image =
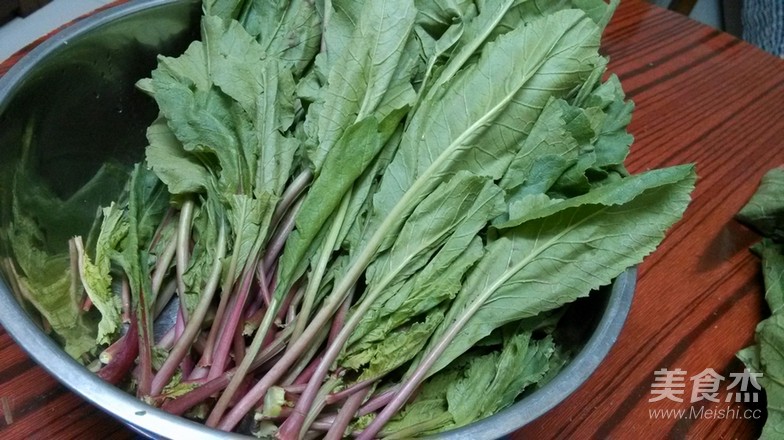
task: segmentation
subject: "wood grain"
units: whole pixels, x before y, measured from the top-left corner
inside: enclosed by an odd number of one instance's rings
[[[683,220],[671,230],[665,242],[640,268],[638,288],[629,318],[616,345],[600,368],[575,394],[544,416],[513,435],[513,439],[586,438],[757,438],[761,421],[741,418],[654,419],[648,411],[658,409],[689,409],[692,404],[667,401],[648,403],[655,370],[680,368],[694,375],[710,367],[724,376],[743,370],[733,354],[753,341],[754,326],[765,314],[758,260],[746,249],[759,238],[733,220],[733,216],[751,195],[764,171],[784,163],[784,121],[780,116],[784,99],[784,62],[730,36],[639,0],[624,0],[608,29],[602,49],[611,58],[610,69],[620,77],[628,94],[637,104],[631,129],[636,138],[627,166],[634,172],[679,163],[696,162],[699,179],[693,201]],[[8,399],[13,422],[6,425],[0,404],[0,438],[131,438],[132,433],[58,384],[31,361],[6,334],[0,331],[0,401]],[[763,403],[731,405],[741,410],[765,408]],[[19,58],[15,57],[0,66],[1,75]],[[730,408],[725,402],[704,406],[708,409]]]

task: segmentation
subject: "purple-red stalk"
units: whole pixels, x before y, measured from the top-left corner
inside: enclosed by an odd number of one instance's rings
[[[367,389],[375,380],[363,380],[365,381],[358,382],[338,392],[332,393],[327,396],[326,401],[329,404],[333,404],[341,401],[359,392]]]
[[[426,378],[429,371],[457,335],[471,318],[482,302],[477,301],[459,318],[449,326],[445,333],[441,336],[431,350],[427,352],[411,375],[399,386],[399,390],[392,399],[368,426],[358,435],[358,440],[372,440],[389,420],[410,398]]]
[[[279,429],[278,434],[279,438],[297,438],[301,428],[305,421],[311,406],[316,397],[322,382],[328,373],[329,369],[349,337],[348,332],[341,332],[344,326],[347,309],[352,301],[353,291],[346,296],[340,305],[331,327],[329,336],[331,339],[327,345],[327,349],[309,381],[308,386],[295,406],[294,412]]]
[[[208,378],[214,378],[221,374],[224,371],[218,371],[218,368],[225,370],[225,366],[228,361],[229,349],[225,350],[223,353],[219,352],[219,347],[223,344],[230,348],[233,337],[233,332],[228,335],[224,324],[219,330],[217,334],[218,335],[212,347],[211,363],[209,367],[210,373],[208,373]],[[235,294],[231,296],[228,302],[224,316],[224,322],[228,320],[228,316],[235,307],[237,300],[237,295]],[[224,357],[222,361],[220,360],[220,356]]]
[[[233,341],[233,357],[235,361],[235,365],[239,363],[241,359],[243,359],[245,355],[245,351],[246,347],[243,333],[244,331],[243,325],[237,325],[235,329]]]
[[[246,318],[245,323],[246,327],[249,325],[257,329],[261,322],[266,311],[265,307],[257,310],[250,316]]]
[[[327,433],[323,440],[341,440],[344,436],[346,430],[360,407],[368,392],[369,391],[365,390],[354,394],[348,398],[339,411]]]
[[[217,377],[225,371],[236,330],[239,325],[247,299],[253,279],[254,274],[252,269],[247,269],[243,275],[242,281],[239,286],[238,291],[232,296],[230,312],[225,322],[222,326],[220,336],[214,350],[213,360],[208,377],[213,378]],[[250,267],[256,267],[254,262]]]
[[[267,244],[267,249],[263,258],[263,268],[266,273],[271,273],[272,266],[276,261],[285,244],[288,237],[294,228],[297,214],[305,198],[301,198],[296,202],[286,214]]]
[[[126,276],[123,275],[121,283],[121,296],[122,318],[123,323],[130,323],[132,320],[132,310],[131,312],[132,305],[130,288],[128,280]]]
[[[221,329],[228,302],[230,296],[230,292],[221,292],[221,297],[219,303],[207,340],[203,354],[197,365],[201,367],[210,367],[213,362],[213,356],[216,342],[219,332]]]
[[[294,298],[297,294],[297,285],[295,282],[295,285],[289,293],[284,299],[281,305],[275,318],[274,322],[279,323],[283,323],[288,309]]]
[[[194,380],[189,380],[189,382],[202,382],[204,384],[172,400],[166,402],[162,407],[166,411],[173,414],[180,415],[208,398],[212,395],[226,388],[236,371],[236,367],[225,372],[220,376],[214,379],[204,382],[198,379]],[[285,347],[285,343],[290,334],[290,330],[279,332],[274,342],[265,347],[254,360],[249,371],[253,371],[261,367],[268,361],[279,353]],[[240,396],[245,393],[237,395]]]
[[[257,277],[258,277],[260,290],[259,291],[259,296],[265,307],[269,307],[272,297],[270,289],[269,282],[266,276],[266,272],[262,266],[264,265],[260,262],[257,266],[256,273]]]
[[[176,339],[176,334],[175,336],[176,331],[175,326],[173,326],[164,334],[156,345],[156,346],[167,350],[171,349],[174,344]]]
[[[139,375],[137,379],[138,386],[137,393],[137,397],[145,397],[151,395],[151,387],[153,378],[152,367],[152,336],[150,333],[151,326],[149,325],[148,312],[144,291],[139,291],[138,310],[138,315],[139,319],[137,324],[139,328],[138,350],[139,362]]]
[[[96,373],[100,378],[112,384],[117,384],[126,376],[133,366],[139,350],[138,331],[136,323],[132,322],[127,331],[121,338],[105,349],[101,355],[102,361],[106,360],[106,364]],[[131,313],[131,320],[135,321],[135,313]]]
[[[299,384],[294,384],[282,387],[286,393],[296,394],[300,394],[305,389],[306,383],[303,383]]]
[[[323,358],[322,356],[318,356],[307,366],[293,382],[294,385],[305,385],[305,387]]]
[[[184,309],[185,307],[184,302],[180,302],[177,311],[177,316],[174,327],[175,331],[175,339],[179,339],[182,335],[184,331],[185,327]]]
[[[274,385],[280,378],[284,376],[308,348],[312,344],[315,337],[324,330],[324,326],[310,324],[306,328],[300,337],[290,343],[285,353],[246,395],[242,398],[238,404],[227,413],[220,415],[221,419],[209,426],[215,426],[225,431],[231,431],[240,421],[264,396],[270,387]],[[328,303],[320,309],[312,321],[326,323],[340,305],[336,300],[333,305]],[[289,326],[286,330],[293,329]]]
[[[209,372],[209,367],[201,367],[196,364],[191,373],[188,377],[188,382],[196,382],[203,383],[207,381],[207,376]]]
[[[86,312],[90,310],[93,304],[91,298],[87,295],[85,298],[81,307],[82,312]]]
[[[182,371],[182,377],[185,378],[189,377],[192,373],[195,366],[195,363],[190,355],[186,355],[180,364],[180,367]]]
[[[176,415],[182,415],[191,408],[197,405],[207,399],[212,395],[224,389],[230,381],[235,371],[231,370],[216,378],[209,381],[185,394],[171,400],[166,401],[160,408],[167,412]]]
[[[399,385],[395,385],[376,396],[372,398],[364,405],[360,408],[357,415],[360,417],[374,412],[382,408],[388,404],[394,397],[400,387]]]
[[[338,335],[342,329],[345,323],[346,317],[350,308],[353,296],[353,291],[345,299],[336,313],[334,320],[333,318],[328,338],[328,342],[327,346],[331,346],[335,341]]]

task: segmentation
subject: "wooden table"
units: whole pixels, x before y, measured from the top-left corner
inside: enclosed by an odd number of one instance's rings
[[[619,75],[628,94],[638,104],[630,131],[637,137],[628,165],[632,171],[696,161],[699,178],[693,201],[683,220],[672,229],[664,243],[640,268],[638,288],[628,321],[618,341],[597,373],[565,402],[512,437],[517,438],[757,438],[762,421],[743,417],[743,411],[764,408],[764,404],[724,403],[727,382],[719,389],[722,403],[690,402],[688,388],[683,403],[666,400],[650,403],[654,370],[680,368],[692,376],[710,368],[725,377],[744,368],[733,356],[736,351],[752,343],[755,324],[766,314],[758,261],[747,249],[758,237],[734,221],[733,216],[754,191],[761,176],[768,169],[784,163],[784,62],[732,37],[638,0],[624,0],[608,29],[603,51],[611,57],[611,70]],[[0,333],[0,403],[7,402],[10,418],[0,404],[0,413],[13,422],[8,424],[0,416],[0,438],[132,438],[129,431],[58,384],[23,353],[5,333]],[[738,409],[739,418],[652,418],[652,409]],[[12,59],[0,68],[0,75],[11,65]]]

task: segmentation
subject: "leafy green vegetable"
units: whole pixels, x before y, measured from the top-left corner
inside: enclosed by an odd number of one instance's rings
[[[657,246],[667,228],[680,218],[689,201],[695,178],[693,168],[688,165],[667,169],[674,177],[652,179],[654,183],[639,185],[645,178],[621,180],[617,194],[610,203],[594,192],[562,202],[566,207],[502,232],[496,240],[488,244],[486,252],[466,280],[437,336],[458,325],[460,329],[429,372],[438,371],[496,328],[509,322],[532,316],[570,302],[594,289],[607,284],[624,269],[637,264]],[[648,206],[660,207],[653,213]],[[569,277],[560,276],[563,272],[571,273]]]
[[[784,240],[784,232],[782,232],[782,224],[784,224],[784,189],[784,168],[780,167],[772,169],[764,175],[756,192],[738,214],[739,220],[755,228],[764,236],[780,242]]]
[[[570,359],[577,343],[565,337],[566,305],[604,285],[652,252],[686,207],[695,177],[690,165],[630,175],[624,165],[633,138],[627,131],[633,108],[598,50],[601,34],[618,2],[598,0],[444,0],[428,1],[290,0],[203,0],[200,37],[179,55],[159,57],[157,67],[136,85],[158,105],[159,115],[149,124],[144,160],[128,171],[108,164],[73,198],[62,202],[29,170],[33,135],[27,132],[21,167],[2,167],[0,182],[14,182],[14,194],[1,194],[12,208],[3,218],[0,240],[10,257],[2,265],[20,297],[32,304],[71,354],[89,362],[104,344],[99,374],[118,382],[127,376],[138,397],[171,412],[201,419],[209,426],[232,431],[251,413],[256,417],[248,432],[285,439],[311,437],[317,429],[333,436],[410,438],[463,426],[496,413],[553,378]],[[761,245],[771,285],[781,285],[774,242]],[[768,296],[777,311],[784,300],[779,291]]]
[[[781,353],[784,348],[784,316],[782,312],[784,304],[784,241],[781,233],[784,223],[784,168],[774,168],[766,173],[754,195],[738,214],[738,219],[762,233],[764,238],[752,248],[761,257],[766,299],[772,315],[758,324],[755,334],[756,345],[740,350],[737,355],[751,372],[762,374],[756,379],[766,392],[768,415],[760,438],[778,438],[784,435],[784,379],[784,358]]]
[[[119,328],[121,319],[121,306],[120,299],[112,290],[111,264],[110,257],[112,250],[124,239],[128,232],[128,224],[123,221],[123,212],[113,204],[103,210],[103,219],[100,232],[97,241],[94,262],[90,258],[85,251],[81,237],[77,237],[75,241],[79,260],[79,274],[86,292],[101,314],[101,320],[98,327],[97,344],[108,344]]]
[[[448,368],[430,378],[415,399],[395,418],[389,422],[382,432],[383,438],[407,438],[418,433],[427,434],[460,427],[493,414],[512,404],[517,396],[534,384],[539,383],[551,366],[550,361],[554,353],[555,347],[552,337],[547,336],[543,339],[533,339],[529,331],[523,331],[505,336],[502,346],[487,354],[467,354],[458,359]]]
[[[127,171],[112,162],[101,167],[93,178],[77,191],[64,200],[58,196],[35,175],[30,162],[34,152],[28,150],[30,145],[25,145],[25,158],[10,171],[8,179],[12,183],[10,201],[11,218],[8,225],[0,230],[0,235],[12,261],[6,266],[6,276],[14,279],[21,296],[34,306],[64,345],[67,353],[76,359],[83,360],[83,355],[96,352],[96,343],[103,345],[116,330],[118,318],[110,293],[100,293],[107,301],[100,304],[107,309],[108,317],[99,321],[95,315],[83,312],[84,290],[80,281],[77,249],[70,240],[74,235],[89,232],[96,220],[97,207],[117,196],[127,176]],[[105,256],[101,266],[106,270]]]

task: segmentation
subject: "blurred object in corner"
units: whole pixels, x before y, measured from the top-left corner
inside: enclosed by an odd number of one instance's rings
[[[26,16],[50,2],[52,0],[17,0],[18,6],[19,4],[18,11],[21,16]],[[15,2],[12,0],[11,3]]]
[[[16,16],[26,16],[50,2],[52,0],[0,0],[0,25],[1,25],[9,21]]]
[[[697,0],[672,0],[669,5],[668,8],[675,11],[685,15],[689,15],[697,2]]]
[[[744,0],[744,4],[742,9],[743,37],[746,41],[780,57],[784,57],[784,1],[780,0]]]

